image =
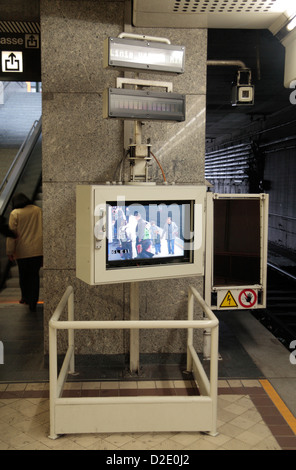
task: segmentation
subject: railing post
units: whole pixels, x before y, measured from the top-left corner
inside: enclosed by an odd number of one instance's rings
[[[130,371],[136,373],[139,371],[139,329],[131,329],[130,332]],[[130,285],[130,320],[139,320],[139,282],[132,282]]]
[[[193,328],[188,328],[187,333],[187,371],[190,372],[192,371],[192,356],[189,347],[193,345]],[[188,294],[188,321],[193,320],[194,302],[194,298],[193,293],[190,286],[189,285]]]
[[[50,391],[50,433],[49,438],[55,439],[59,436],[55,432],[55,403],[57,396],[57,331],[54,327],[49,324],[49,369]]]
[[[213,406],[212,419],[212,428],[209,434],[213,436],[217,436],[217,411],[218,389],[218,354],[219,332],[219,324],[211,329],[211,348],[210,379],[210,394],[212,401]]]
[[[74,338],[74,330],[73,328],[69,328],[68,333],[68,343],[69,347],[73,347],[73,350],[70,362],[70,368],[69,373],[74,374],[75,372],[75,359]],[[70,321],[74,321],[74,295],[73,291],[72,291],[68,299],[68,320]]]

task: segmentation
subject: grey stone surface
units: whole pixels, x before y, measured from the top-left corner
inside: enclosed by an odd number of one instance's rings
[[[119,72],[112,70],[103,70],[103,43],[105,38],[115,36],[122,32],[123,24],[123,2],[118,1],[112,2],[85,0],[78,2],[74,0],[67,1],[45,0],[41,6],[42,54],[42,80],[44,92],[52,91],[62,93],[84,93],[88,92],[95,93],[100,92],[110,85]]]
[[[113,179],[114,171],[123,154],[122,142],[123,122],[115,120],[107,120],[102,118],[102,95],[94,93],[44,93],[43,100],[43,182],[87,182],[104,183]]]

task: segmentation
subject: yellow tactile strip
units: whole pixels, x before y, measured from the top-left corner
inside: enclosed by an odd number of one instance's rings
[[[260,382],[262,386],[276,407],[286,421],[293,432],[295,436],[296,434],[296,419],[290,411],[285,404],[268,380],[264,379],[265,380],[260,380]]]

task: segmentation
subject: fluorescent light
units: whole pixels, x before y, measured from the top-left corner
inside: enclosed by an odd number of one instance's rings
[[[288,31],[292,31],[296,26],[296,16],[288,23],[287,28]]]
[[[118,67],[147,70],[180,73],[184,73],[185,51],[185,47],[145,40],[139,40],[120,38],[106,38],[104,48],[104,67]]]

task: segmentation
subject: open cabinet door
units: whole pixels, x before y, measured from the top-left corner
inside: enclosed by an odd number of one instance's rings
[[[205,266],[205,299],[212,310],[239,310],[265,308],[266,304],[267,260],[268,230],[268,194],[225,194],[207,193],[206,261]]]

